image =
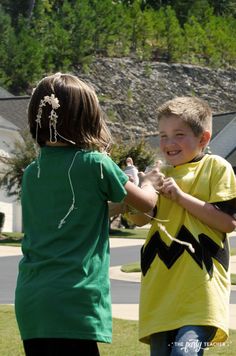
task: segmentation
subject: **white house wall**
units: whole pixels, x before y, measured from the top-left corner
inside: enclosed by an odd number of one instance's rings
[[[21,232],[22,230],[22,221],[21,208],[20,203],[11,198],[10,198],[2,191],[0,191],[0,211],[4,213],[5,215],[5,220],[4,225],[2,231],[5,232]]]
[[[21,208],[20,203],[16,201],[16,196],[8,197],[6,193],[7,192],[0,188],[0,211],[5,214],[5,221],[2,232],[22,232],[22,225]],[[11,154],[11,150],[14,148],[14,144],[16,140],[22,140],[22,138],[17,130],[14,130],[0,127],[0,154],[5,156],[9,156]],[[0,173],[4,166],[0,161]]]

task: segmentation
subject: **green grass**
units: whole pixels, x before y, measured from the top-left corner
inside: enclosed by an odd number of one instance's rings
[[[23,238],[23,234],[21,233],[16,233],[12,232],[14,233],[4,233],[1,235],[0,236],[0,245],[17,246],[18,248],[21,244],[22,238]]]
[[[141,272],[140,264],[141,263],[137,261],[137,262],[125,264],[121,266],[121,271],[126,273]]]
[[[231,248],[230,251],[231,251],[231,255],[236,255],[236,248]]]
[[[232,285],[236,285],[236,274],[231,274],[231,283]]]
[[[112,229],[110,232],[110,237],[113,238],[119,238],[138,239],[145,239],[147,235],[148,231],[148,229],[141,229],[135,228],[137,229]],[[0,236],[0,245],[19,246],[21,245],[22,237],[23,239],[23,234],[21,233],[6,233],[8,232],[4,233]]]
[[[3,356],[19,356],[24,355],[23,349],[20,338],[15,318],[14,312],[14,308],[13,306],[9,306],[1,305],[0,308],[0,355]]]
[[[148,233],[149,229],[140,228],[137,228],[133,229],[115,229],[110,231],[110,238],[121,238],[138,239],[145,239]]]
[[[119,356],[123,355],[128,356],[149,356],[149,348],[147,345],[143,344],[138,341],[138,323],[135,321],[129,321],[117,319],[113,319],[113,340],[112,344],[99,344],[101,356]],[[14,313],[14,307],[12,306],[0,305],[0,356],[24,356],[24,353],[17,326]],[[224,346],[219,347],[219,346],[213,348],[206,352],[206,355],[211,356],[216,356],[220,355],[225,356],[231,356],[235,355],[236,345],[236,331],[231,330],[229,339]]]

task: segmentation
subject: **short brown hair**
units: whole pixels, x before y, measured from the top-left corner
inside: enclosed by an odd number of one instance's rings
[[[165,117],[171,115],[175,115],[181,118],[185,122],[189,125],[193,132],[196,136],[200,135],[204,130],[208,130],[212,133],[212,111],[210,107],[207,102],[201,99],[196,97],[191,97],[185,96],[183,97],[177,97],[162,104],[158,109],[158,122]]]
[[[94,89],[88,84],[73,75],[69,74],[56,73],[42,79],[38,84],[32,95],[28,109],[28,119],[31,135],[35,140],[37,132],[37,141],[40,146],[45,145],[46,141],[50,141],[49,122],[49,117],[52,107],[47,104],[42,108],[41,121],[41,127],[37,129],[37,123],[36,121],[40,103],[43,98],[52,94],[59,100],[60,107],[56,109],[57,119],[57,130],[59,134],[58,141],[68,143],[69,140],[74,142],[77,147],[85,149],[94,149],[105,150],[111,141],[111,136],[105,122],[104,114],[101,109]],[[65,141],[60,135],[67,139]]]

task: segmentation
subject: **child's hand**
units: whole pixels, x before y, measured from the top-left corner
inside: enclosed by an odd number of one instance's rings
[[[165,197],[174,201],[178,202],[183,192],[182,191],[177,184],[173,178],[169,177],[164,179],[163,184],[160,190],[160,193],[165,196]]]
[[[145,174],[143,172],[139,172],[139,174],[140,186],[142,187],[145,185],[151,185],[153,186],[155,190],[159,191],[161,188],[163,184],[165,176],[164,175],[164,174],[159,171],[159,168],[155,168],[149,172]]]

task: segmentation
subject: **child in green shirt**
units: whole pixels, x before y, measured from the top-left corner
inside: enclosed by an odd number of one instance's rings
[[[123,201],[141,211],[147,211],[155,207],[157,194],[151,183],[159,179],[158,173],[154,171],[147,178],[143,189],[135,186],[107,154],[111,142],[111,138],[94,89],[73,75],[57,73],[41,80],[34,91],[29,104],[28,115],[30,132],[40,147],[39,157],[27,167],[24,173],[22,187],[22,203],[24,234],[22,245],[23,257],[20,262],[15,297],[15,308],[17,320],[27,356],[78,355],[88,356],[99,355],[97,342],[111,342],[112,328],[111,302],[109,276],[109,236],[108,201],[119,203]]]

